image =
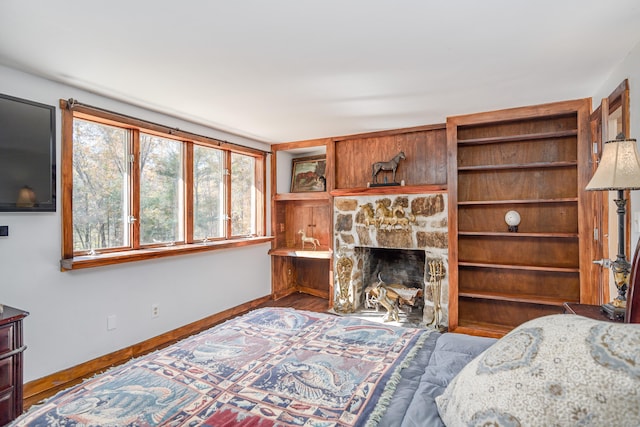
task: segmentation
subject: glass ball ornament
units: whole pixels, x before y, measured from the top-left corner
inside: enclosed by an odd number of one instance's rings
[[[520,214],[516,211],[514,210],[509,210],[505,215],[505,222],[506,222],[508,226],[508,230],[511,232],[517,232],[518,230],[518,225],[520,224],[521,220]]]

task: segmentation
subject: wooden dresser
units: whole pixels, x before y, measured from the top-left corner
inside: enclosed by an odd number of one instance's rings
[[[6,425],[22,413],[23,405],[23,352],[27,347],[23,344],[22,321],[29,313],[25,311],[4,305],[3,311],[0,315],[0,425]]]

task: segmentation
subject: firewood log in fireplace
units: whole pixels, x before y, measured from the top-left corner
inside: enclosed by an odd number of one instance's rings
[[[388,284],[376,283],[365,290],[370,300],[372,296],[373,298],[374,305],[380,294],[379,288],[384,287],[386,291],[386,296],[393,301],[399,306],[406,305],[412,307],[416,306],[423,295],[422,289],[405,286],[401,284]]]

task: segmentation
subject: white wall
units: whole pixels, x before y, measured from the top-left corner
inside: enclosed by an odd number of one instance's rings
[[[596,108],[600,103],[601,99],[606,97],[625,79],[629,79],[630,95],[630,137],[636,139],[640,142],[640,43],[638,43],[621,63],[617,65],[609,77],[600,87],[597,92],[593,97],[593,104]],[[640,191],[632,191],[630,204],[627,207],[627,213],[632,215],[632,220],[635,214],[640,215]],[[631,243],[632,253],[635,249],[636,243],[640,237],[640,224],[636,223],[632,221],[631,234]]]
[[[267,244],[188,255],[66,272],[59,271],[61,224],[59,202],[56,213],[0,213],[0,225],[9,225],[9,237],[0,237],[0,303],[26,310],[31,314],[24,320],[24,338],[28,348],[25,353],[25,381],[30,381],[139,342],[228,308],[270,294],[270,262]],[[124,104],[74,88],[0,66],[0,93],[57,106],[60,99],[74,98],[82,102],[192,132],[262,149],[270,149],[267,145]],[[57,159],[60,172],[60,116],[57,112]],[[117,329],[107,332],[108,315],[116,315]],[[160,317],[151,318],[151,304],[160,304]],[[56,193],[60,195],[59,179]]]

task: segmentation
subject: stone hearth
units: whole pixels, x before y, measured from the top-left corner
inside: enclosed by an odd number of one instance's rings
[[[435,307],[440,306],[439,325],[448,325],[448,245],[447,194],[437,194],[334,197],[334,291],[334,310],[338,312],[356,312],[364,306],[365,289],[373,283],[364,283],[372,280],[368,275],[369,263],[365,258],[369,252],[360,248],[380,248],[424,251],[422,271],[429,262],[441,261],[444,267],[444,276],[441,281],[440,296],[439,301],[434,301],[434,290],[429,281],[428,267],[421,284],[423,288],[424,298],[424,306],[422,316],[424,325],[433,324]],[[408,280],[407,275],[402,274],[403,270],[415,272],[416,258],[411,256],[406,257],[407,266],[403,267],[397,254],[389,256],[393,259],[394,269],[386,274],[396,277],[382,277],[385,282],[399,283],[411,287],[416,287],[415,273],[410,274],[415,278]],[[407,280],[413,283],[400,283]]]

